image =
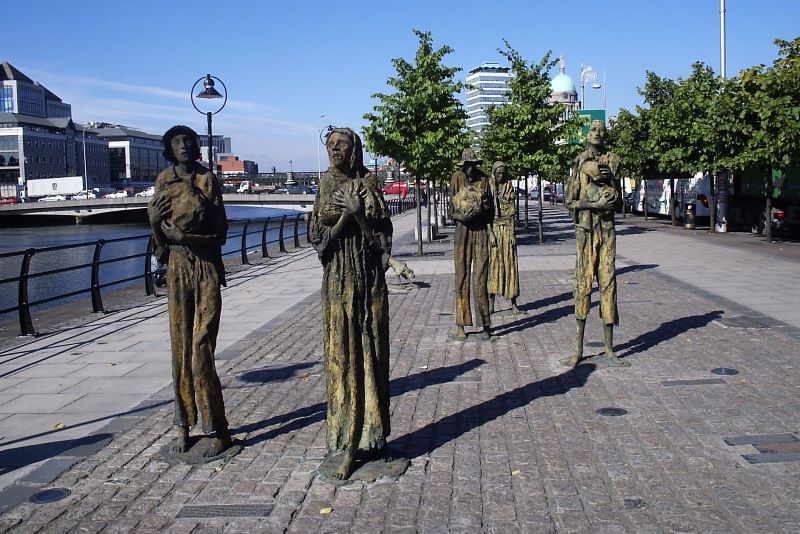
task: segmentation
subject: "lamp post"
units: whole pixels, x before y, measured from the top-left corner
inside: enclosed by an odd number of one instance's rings
[[[595,70],[589,65],[583,65],[582,63],[580,77],[581,99],[581,109],[586,109],[585,98],[585,84],[588,82],[592,82],[592,89],[598,89],[602,87],[598,80],[598,76]]]
[[[84,172],[83,188],[86,192],[88,189],[88,176],[86,154],[87,154],[86,147],[85,126],[83,126],[82,131],[82,141]],[[87,196],[88,199],[88,193]]]
[[[318,186],[321,181],[321,169],[320,142],[317,146],[318,173]],[[322,128],[320,125],[320,120],[326,116],[323,114],[321,114],[318,119],[317,126],[318,136],[321,142],[321,136]]]
[[[199,113],[206,115],[207,119],[208,155],[208,166],[209,170],[213,171],[212,116],[222,110],[227,102],[227,89],[223,81],[217,77],[207,74],[203,77],[200,77],[193,85],[190,93],[192,104]],[[195,102],[195,98],[200,99],[224,99],[221,106],[215,111],[202,111]],[[204,89],[196,95],[194,95],[195,87],[203,80]],[[218,81],[222,86],[224,91],[224,95],[219,93],[215,88],[215,84],[214,80]]]

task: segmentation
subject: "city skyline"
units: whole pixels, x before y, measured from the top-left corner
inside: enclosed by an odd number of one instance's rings
[[[538,61],[548,50],[566,59],[568,75],[578,84],[581,62],[592,65],[608,88],[586,91],[586,107],[601,108],[605,91],[610,115],[622,107],[631,109],[641,101],[635,89],[644,84],[645,69],[672,78],[688,75],[693,61],[702,61],[719,71],[719,0],[692,2],[680,0],[663,9],[661,4],[624,1],[606,3],[575,1],[566,10],[511,1],[495,2],[489,15],[481,2],[405,3],[401,12],[388,6],[356,3],[335,9],[316,2],[299,5],[240,4],[223,10],[206,1],[195,2],[190,9],[146,1],[134,6],[88,2],[75,8],[49,1],[42,2],[48,17],[30,18],[21,4],[8,5],[9,19],[20,21],[6,28],[2,60],[8,61],[71,104],[75,122],[99,121],[122,124],[159,135],[173,124],[186,124],[205,134],[205,119],[190,106],[189,91],[195,80],[209,71],[227,84],[231,99],[214,121],[214,131],[233,138],[238,156],[256,161],[261,167],[288,171],[290,159],[298,171],[317,169],[317,129],[330,123],[362,129],[364,115],[376,102],[370,94],[388,91],[385,81],[394,74],[390,59],[402,57],[412,61],[418,44],[410,30],[431,31],[436,47],[447,45],[455,50],[443,60],[448,65],[460,67],[459,80],[483,62],[503,62],[497,51],[504,38],[530,60]],[[727,2],[728,76],[754,64],[769,63],[776,57],[775,38],[794,39],[800,8],[795,2],[776,0],[759,4]],[[602,31],[580,30],[583,22],[591,21]]]

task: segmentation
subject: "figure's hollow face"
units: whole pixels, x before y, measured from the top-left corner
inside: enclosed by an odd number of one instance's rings
[[[354,147],[349,137],[341,133],[335,132],[328,139],[326,145],[330,163],[332,166],[340,170],[349,170],[352,155]]]
[[[471,178],[477,175],[477,164],[474,162],[467,162],[465,171],[464,171],[467,176]]]
[[[588,139],[589,143],[595,146],[603,145],[605,141],[606,137],[606,128],[603,124],[599,123],[592,123],[589,130],[588,135]]]
[[[506,167],[501,165],[501,166],[496,167],[494,171],[494,175],[495,179],[499,181],[503,181],[505,177],[506,173]]]
[[[175,159],[178,163],[183,164],[190,163],[193,159],[195,152],[194,141],[191,136],[184,134],[178,134],[171,139],[171,148]]]

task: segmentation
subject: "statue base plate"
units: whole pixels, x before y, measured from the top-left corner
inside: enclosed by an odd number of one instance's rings
[[[361,482],[370,483],[382,478],[393,478],[398,477],[404,473],[410,465],[410,461],[405,458],[380,459],[364,462],[357,462],[357,466],[348,479],[336,479],[333,475],[338,467],[338,462],[339,454],[326,456],[317,471],[319,475],[327,481],[337,485],[343,485],[355,482]]]
[[[590,365],[594,366],[596,368],[615,368],[626,367],[630,365],[629,361],[627,366],[625,365],[620,365],[606,357],[604,353],[582,358],[579,362],[577,366]],[[571,367],[569,364],[571,357],[562,359],[558,361],[562,366]]]
[[[190,438],[191,444],[188,450],[182,453],[175,452],[171,449],[177,440],[173,439],[161,448],[159,453],[162,458],[171,464],[178,463],[183,463],[195,465],[208,463],[219,460],[227,460],[240,453],[243,447],[240,442],[234,441],[228,448],[213,456],[203,456],[203,452],[209,449],[213,443],[213,438],[205,436],[198,438]]]

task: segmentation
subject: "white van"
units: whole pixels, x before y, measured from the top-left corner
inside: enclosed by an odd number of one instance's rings
[[[687,202],[695,202],[697,217],[710,217],[709,203],[710,199],[710,177],[699,172],[693,178],[674,179],[675,189],[675,212],[677,218],[681,218]],[[655,180],[647,180],[647,202],[649,215],[657,215],[670,216],[669,209],[669,201],[671,192],[669,179],[659,179]],[[633,198],[633,210],[638,213],[644,213],[643,190],[643,181],[639,180]]]

